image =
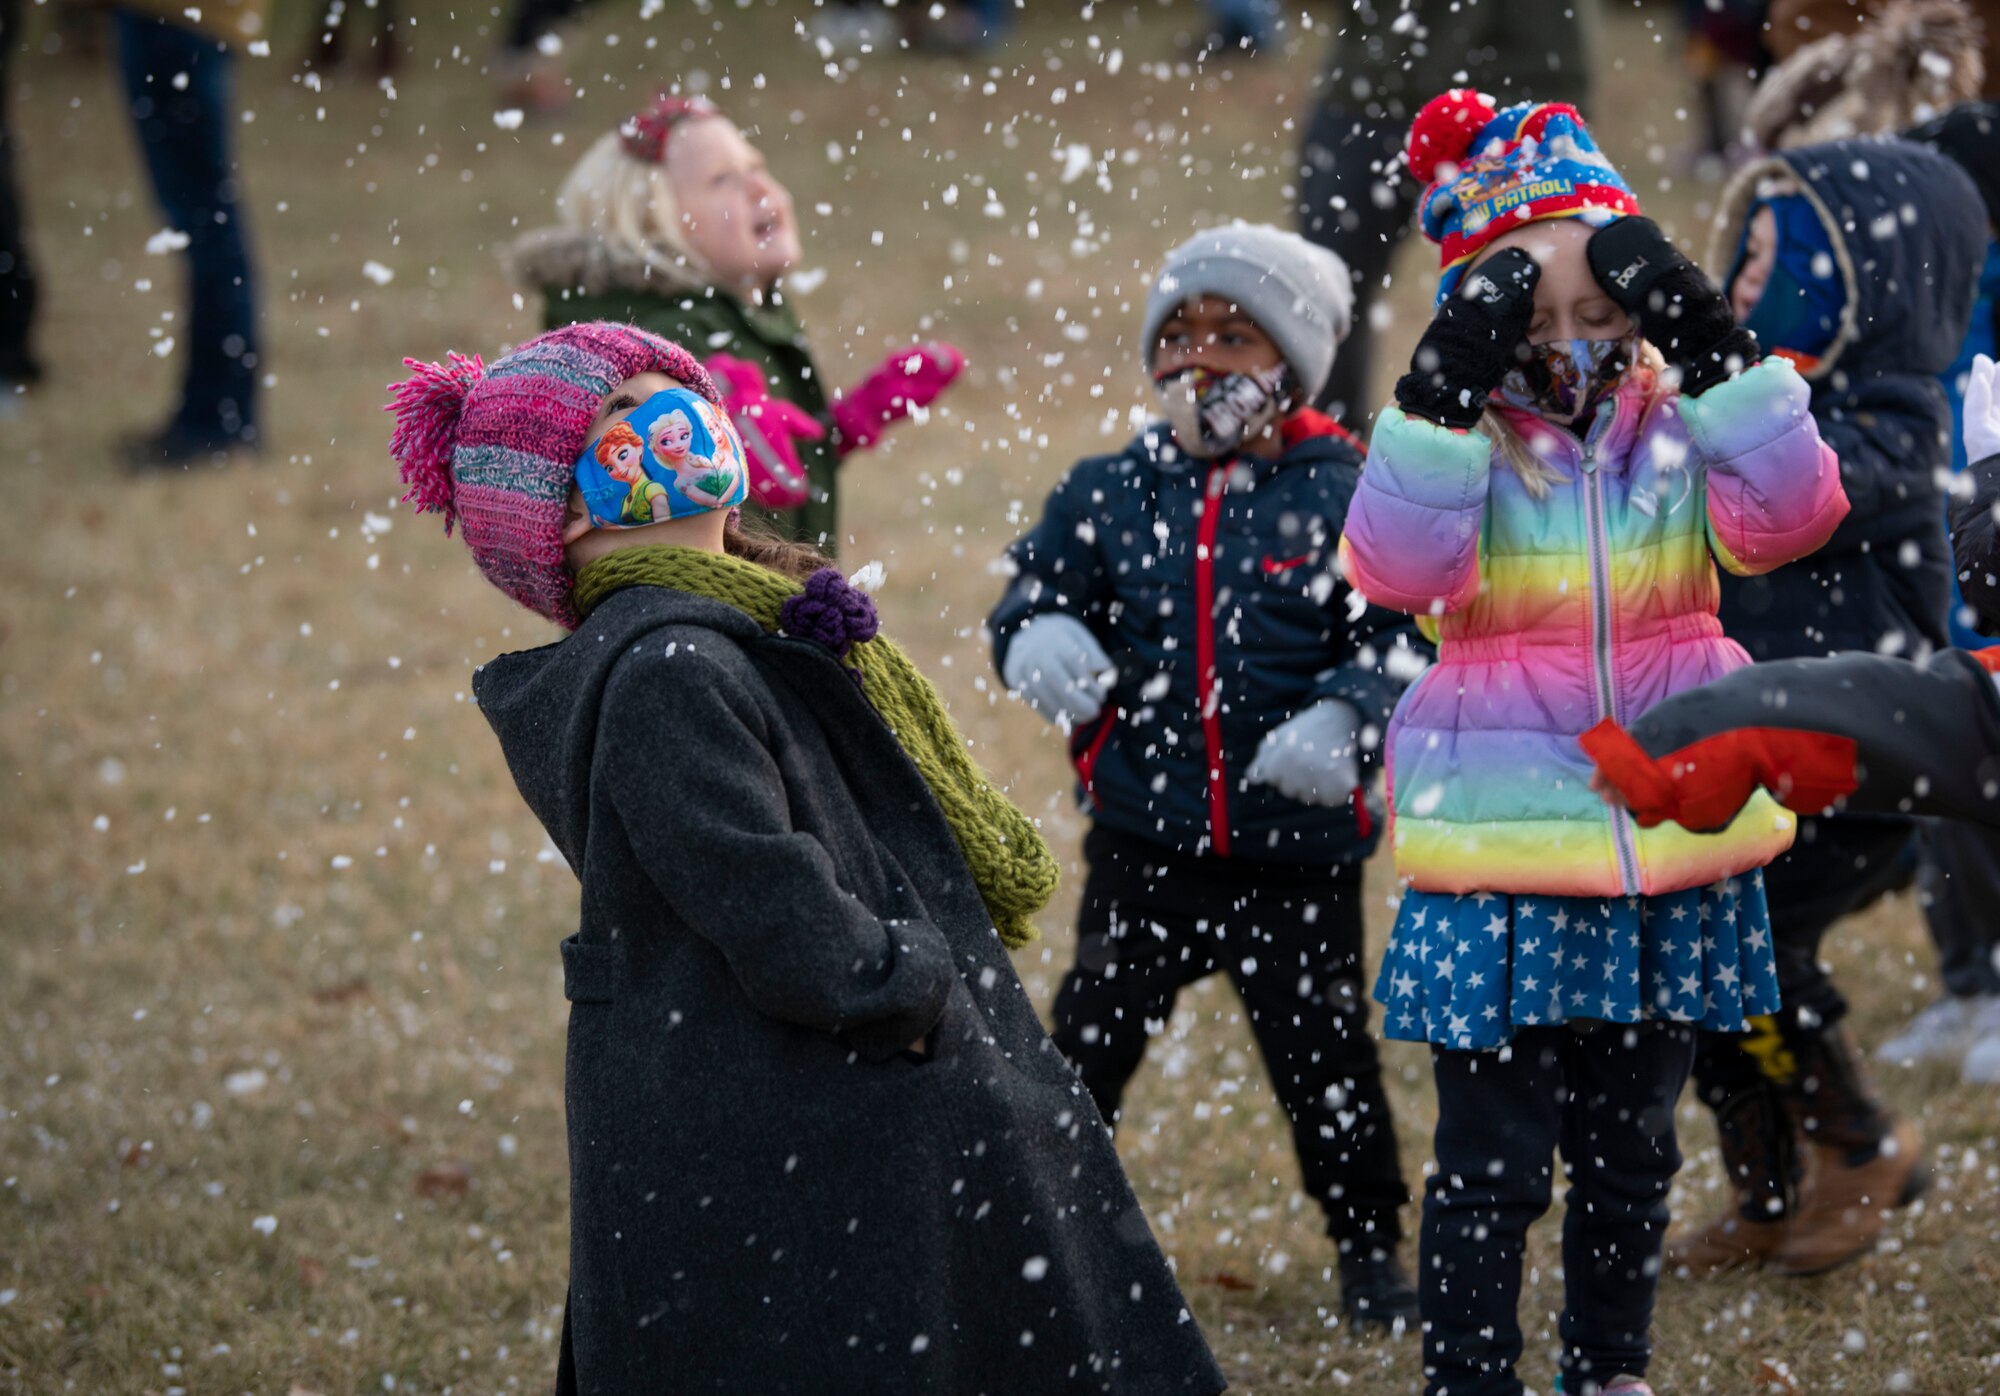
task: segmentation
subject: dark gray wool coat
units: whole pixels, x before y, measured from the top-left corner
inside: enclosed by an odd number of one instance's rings
[[[571,1176],[571,1276],[559,1388],[588,1394],[728,1392],[757,1396],[1036,1396],[1040,1393],[1216,1393],[1225,1385],[1135,1201],[1101,1120],[1041,1028],[929,788],[855,684],[824,648],[768,634],[734,607],[664,588],[639,586],[610,595],[568,639],[486,664],[474,686],[522,793],[582,881],[581,930],[561,945],[570,1015],[566,1088]],[[927,1058],[904,1050],[929,1037]]]

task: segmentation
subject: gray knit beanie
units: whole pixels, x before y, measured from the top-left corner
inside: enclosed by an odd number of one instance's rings
[[[1161,326],[1178,306],[1206,294],[1231,300],[1273,340],[1296,376],[1304,400],[1314,399],[1324,387],[1334,361],[1336,347],[1347,335],[1351,322],[1353,291],[1349,269],[1337,254],[1272,225],[1237,222],[1198,234],[1169,253],[1148,294],[1141,340],[1141,359],[1150,374]]]

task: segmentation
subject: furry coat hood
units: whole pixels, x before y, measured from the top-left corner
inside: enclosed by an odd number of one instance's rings
[[[510,278],[522,289],[539,292],[553,288],[586,295],[599,295],[624,291],[666,295],[707,289],[709,279],[686,259],[666,249],[641,250],[586,230],[554,226],[528,232],[500,252]]]
[[[1960,0],[1894,0],[1852,33],[1835,33],[1809,43],[1769,71],[1752,96],[1742,119],[1746,133],[1757,146],[1769,151],[1869,135],[1897,133],[1979,96],[1985,76],[1980,19]]]

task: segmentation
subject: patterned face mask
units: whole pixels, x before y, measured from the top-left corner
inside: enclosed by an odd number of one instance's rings
[[[594,528],[631,528],[741,505],[747,493],[746,459],[742,442],[724,412],[686,388],[670,388],[650,396],[622,420],[607,426],[584,450],[576,465],[576,481]]]
[[[1199,365],[1156,376],[1155,385],[1165,416],[1182,451],[1198,459],[1214,459],[1229,454],[1281,418],[1294,393],[1289,366],[1281,364],[1274,368],[1250,373],[1222,373]]]
[[[1529,346],[1529,359],[1503,377],[1500,392],[1504,401],[1556,421],[1572,421],[1598,402],[1638,356],[1635,337],[1628,336],[1609,340],[1579,339],[1556,340]]]

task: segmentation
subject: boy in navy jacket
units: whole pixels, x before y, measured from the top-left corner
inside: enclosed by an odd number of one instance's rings
[[[1273,228],[1238,224],[1202,233],[1170,254],[1150,293],[1140,345],[1165,413],[1118,454],[1080,461],[1049,496],[1041,522],[1008,550],[1017,572],[990,619],[998,668],[1007,685],[1068,735],[1089,831],[1076,962],[1056,999],[1054,1036],[1109,1121],[1181,987],[1221,970],[1235,983],[1291,1124],[1304,1178],[1339,1249],[1344,1305],[1354,1323],[1387,1326],[1414,1316],[1414,1297],[1397,1259],[1398,1209],[1407,1199],[1361,982],[1361,865],[1376,844],[1383,813],[1365,785],[1393,704],[1428,656],[1407,618],[1368,606],[1341,581],[1335,552],[1363,456],[1348,433],[1311,408],[1348,326],[1351,280],[1338,256]]]

